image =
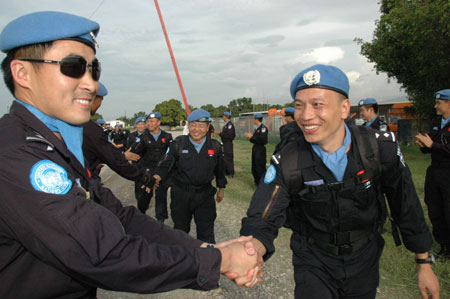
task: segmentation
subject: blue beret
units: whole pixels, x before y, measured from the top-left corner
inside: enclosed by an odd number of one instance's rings
[[[254,118],[263,118],[263,115],[260,113],[255,113],[254,116]]]
[[[285,107],[284,113],[285,111],[285,115],[291,115],[293,116],[295,112],[295,108],[291,107],[287,107],[286,109]]]
[[[298,90],[309,88],[322,88],[332,90],[340,93],[344,95],[348,98],[349,90],[349,82],[347,77],[343,71],[336,67],[332,66],[317,64],[302,71],[296,75],[291,84],[290,88],[290,92],[293,99],[295,99],[295,95]]]
[[[123,124],[120,124],[117,126],[122,127],[123,127]]]
[[[371,98],[365,98],[367,99],[362,99],[358,102],[358,106],[360,107],[364,105],[374,105],[378,104],[376,100],[377,99]]]
[[[33,44],[49,42],[56,40],[73,39],[87,44],[95,50],[96,40],[92,37],[97,35],[99,30],[99,24],[86,18],[66,13],[53,11],[42,11],[25,15],[15,19],[5,26],[0,36],[0,50],[5,53],[15,48]]]
[[[106,123],[103,119],[99,118],[98,120],[97,118],[97,124],[103,125],[101,124],[106,124]]]
[[[232,115],[230,112],[226,111],[222,114],[225,116],[231,117]]]
[[[145,123],[146,118],[142,116],[140,117],[139,117],[135,120],[134,125],[135,127],[138,123],[143,122]]]
[[[97,94],[97,96],[102,97],[106,96],[108,93],[108,92],[105,86],[100,82],[99,83],[99,88]]]
[[[435,99],[448,100],[450,100],[450,89],[444,89],[439,91],[434,94]]]
[[[147,119],[152,118],[156,118],[161,119],[162,116],[161,113],[157,112],[153,112],[149,114],[148,114],[146,118]]]
[[[207,111],[202,109],[198,109],[190,113],[190,114],[187,119],[188,122],[196,122],[194,121],[203,122],[211,122],[210,113]]]

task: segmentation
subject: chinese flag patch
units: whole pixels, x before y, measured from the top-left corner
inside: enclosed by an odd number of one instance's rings
[[[162,138],[161,140],[164,144],[165,142],[165,138]]]
[[[208,155],[214,155],[214,153],[215,153],[213,149],[208,149]]]

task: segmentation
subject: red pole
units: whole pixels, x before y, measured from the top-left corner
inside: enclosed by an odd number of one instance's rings
[[[162,15],[160,10],[159,5],[157,0],[154,0],[160,21],[164,34],[173,65],[176,75],[178,83],[182,96],[187,114],[188,115],[190,114],[190,110],[187,101],[186,97],[182,83],[177,66],[168,35],[165,26]]]

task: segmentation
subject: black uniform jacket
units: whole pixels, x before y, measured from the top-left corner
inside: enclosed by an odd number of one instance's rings
[[[386,122],[385,122],[379,118],[378,114],[375,119],[371,124],[370,127],[376,130],[379,130],[384,132],[389,131],[390,131],[389,127]],[[366,125],[366,123],[362,124],[365,125]]]
[[[431,165],[434,167],[450,168],[450,122],[445,125],[442,129],[440,128],[441,124],[441,118],[436,118],[432,123],[431,129],[428,133],[433,141],[432,147],[430,148],[425,147],[421,148],[422,153],[431,153],[431,158],[432,160]]]
[[[424,219],[422,207],[415,190],[409,169],[404,162],[401,152],[395,140],[395,135],[391,133],[372,131],[377,137],[380,153],[382,172],[381,182],[382,192],[386,195],[392,215],[401,232],[402,238],[405,245],[409,250],[418,253],[426,252],[431,248],[432,238]],[[272,157],[271,164],[275,167],[276,175],[273,181],[269,183],[264,182],[258,186],[253,197],[245,219],[244,217],[240,235],[252,235],[263,243],[267,250],[266,259],[272,255],[275,249],[273,242],[278,233],[278,229],[283,226],[286,220],[286,210],[289,206],[291,200],[278,162],[282,159],[283,149],[280,154]],[[314,157],[316,174],[321,178],[314,183],[332,183],[336,181],[331,173],[314,152]],[[347,154],[348,163],[344,177],[344,180],[351,178],[354,174],[350,171],[350,165],[356,165],[355,156],[355,149],[353,145],[351,149]],[[358,217],[364,217],[363,213],[352,216],[359,222]],[[304,150],[313,151],[310,144],[306,144],[308,148]],[[356,144],[353,135],[351,144]],[[298,138],[304,139],[304,135]],[[323,219],[327,222],[331,219]]]
[[[236,134],[235,133],[235,129],[234,124],[233,124],[230,119],[224,126],[221,133],[220,134],[221,140],[223,143],[228,142],[232,142],[235,138]]]
[[[140,155],[141,155],[141,159],[138,164],[139,164],[141,168],[145,168],[154,169],[157,165],[159,161],[163,158],[169,146],[173,139],[171,134],[162,130],[157,140],[153,136],[148,130],[145,130],[143,134],[140,137],[140,145],[135,147],[137,148],[133,151]]]
[[[112,130],[110,134],[111,141],[118,145],[120,144],[124,144],[124,143],[126,140],[126,132],[125,132],[122,130],[117,130],[119,131],[113,130]]]
[[[206,141],[198,154],[194,146],[189,139],[189,135],[182,135],[177,137],[174,141],[170,143],[169,150],[160,162],[155,172],[164,179],[168,176],[169,172],[176,183],[198,186],[209,184],[216,177],[216,184],[218,188],[225,188],[227,183],[224,166],[223,151],[219,141],[206,137]]]
[[[93,121],[89,121],[83,125],[83,153],[89,169],[93,172],[98,164],[102,163],[108,165],[113,170],[121,176],[129,180],[138,181],[142,176],[142,174],[138,167],[129,163],[125,158],[124,154],[112,144],[108,141],[108,137],[102,128]]]
[[[0,188],[2,192],[0,202],[0,298],[95,298],[96,287],[131,292],[160,292],[178,288],[197,288],[206,290],[217,286],[221,257],[219,250],[198,248],[201,242],[178,230],[174,230],[141,213],[135,207],[123,207],[118,199],[109,190],[93,179],[61,141],[38,119],[18,103],[14,103],[9,114],[0,120],[2,138],[9,141],[0,144]],[[61,178],[53,180],[69,182],[67,193],[53,194],[39,191],[31,184],[32,168],[40,161],[59,169]],[[90,191],[88,200],[86,190]],[[51,186],[51,180],[45,184]]]
[[[268,143],[268,131],[267,127],[263,124],[261,122],[261,124],[254,132],[251,138],[250,137],[250,142],[254,144],[255,145],[264,145]]]

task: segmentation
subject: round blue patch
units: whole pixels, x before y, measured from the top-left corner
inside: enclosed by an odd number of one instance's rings
[[[273,182],[276,177],[276,169],[274,165],[270,165],[270,166],[267,170],[264,179],[264,183],[269,184],[272,182]]]
[[[62,167],[52,161],[48,160],[42,160],[34,164],[30,172],[30,181],[32,185],[35,190],[47,193],[56,194],[66,194],[71,189],[72,185],[72,181],[68,178],[67,171]]]

